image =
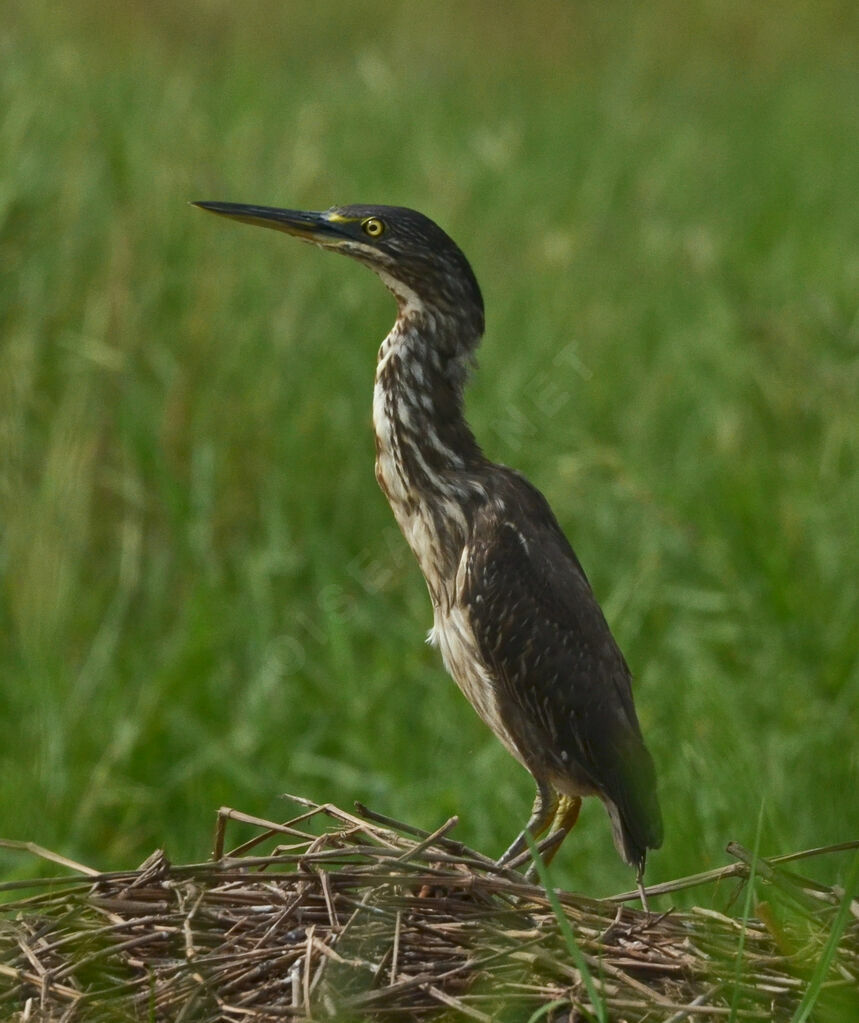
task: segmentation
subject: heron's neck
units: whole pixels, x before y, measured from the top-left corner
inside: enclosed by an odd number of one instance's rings
[[[469,510],[480,489],[475,474],[486,461],[464,418],[462,393],[467,373],[467,352],[445,356],[444,351],[458,352],[456,345],[446,346],[436,324],[401,317],[381,345],[375,380],[373,417],[376,441],[376,475],[403,533],[419,561],[435,601],[444,578],[453,578],[466,538]]]

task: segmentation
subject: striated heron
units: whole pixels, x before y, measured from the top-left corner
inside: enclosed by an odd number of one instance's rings
[[[629,669],[612,635],[581,566],[543,495],[516,471],[486,459],[463,415],[463,388],[484,328],[484,306],[476,277],[461,250],[435,223],[416,211],[401,207],[354,205],[310,212],[219,202],[193,204],[223,216],[274,229],[352,257],[374,270],[397,300],[398,318],[379,349],[373,401],[377,479],[426,579],[435,617],[429,640],[440,648],[445,666],[482,719],[536,781],[536,795],[528,825],[501,858],[502,864],[519,860],[527,844],[526,830],[536,837],[548,831],[552,852],[574,825],[584,796],[599,796],[609,813],[616,849],[641,880],[648,849],[661,845],[662,827],[653,763],[643,741],[633,702]]]

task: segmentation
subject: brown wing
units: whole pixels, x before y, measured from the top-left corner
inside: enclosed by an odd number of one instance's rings
[[[462,594],[481,653],[495,675],[500,713],[529,767],[538,779],[561,774],[582,788],[597,793],[616,808],[620,827],[616,839],[620,853],[632,864],[643,868],[647,848],[661,845],[662,824],[652,760],[643,742],[632,698],[630,672],[606,622],[582,568],[542,494],[517,473],[499,468],[497,500],[483,505],[474,515]]]

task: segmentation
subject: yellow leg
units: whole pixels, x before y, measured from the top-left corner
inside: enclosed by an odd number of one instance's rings
[[[555,811],[553,815],[547,838],[540,844],[540,854],[546,866],[551,862],[560,846],[577,821],[581,806],[581,797],[560,796],[556,798]],[[537,877],[536,865],[532,863],[525,874],[525,879],[530,882],[534,882]]]
[[[505,865],[519,856],[527,848],[526,833],[530,833],[535,839],[539,838],[549,827],[556,818],[559,806],[561,801],[556,792],[544,783],[538,782],[537,789],[530,817],[525,828],[501,857],[498,861],[499,866]]]
[[[544,860],[546,864],[550,863],[561,844],[577,822],[583,800],[579,797],[559,796],[549,831],[549,839],[558,834],[557,841],[544,853]]]

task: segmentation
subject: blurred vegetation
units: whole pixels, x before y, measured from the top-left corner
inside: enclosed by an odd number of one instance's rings
[[[291,813],[276,797],[287,790],[349,806],[353,798],[428,829],[459,812],[463,841],[500,852],[528,814],[532,782],[477,720],[422,639],[431,615],[423,583],[373,477],[369,408],[376,347],[393,319],[392,299],[363,268],[270,234],[203,217],[187,200],[220,199],[310,208],[364,200],[414,205],[440,221],[470,256],[487,300],[488,334],[469,399],[469,419],[490,456],[524,470],[546,493],[573,541],[636,675],[639,715],[659,768],[667,840],[647,872],[653,882],[722,864],[728,839],[753,844],[761,805],[763,855],[854,838],[859,834],[859,415],[859,62],[859,14],[853,2],[787,2],[775,8],[731,2],[452,4],[313,3],[57,4],[14,0],[0,27],[0,833],[37,842],[100,868],[132,866],[160,844],[173,860],[205,858],[216,808],[223,803],[270,818]],[[592,804],[556,864],[558,881],[595,895],[629,888],[601,807]],[[33,869],[7,856],[4,870]]]

